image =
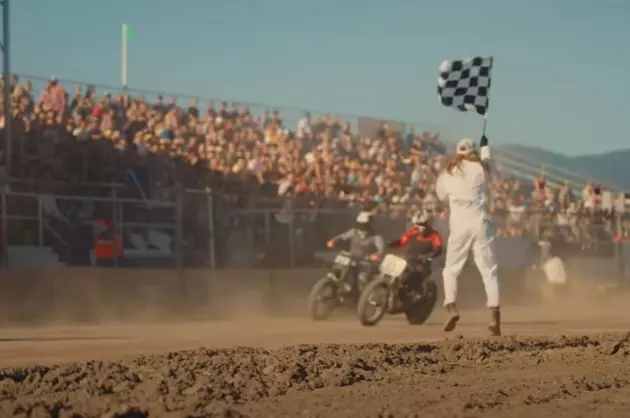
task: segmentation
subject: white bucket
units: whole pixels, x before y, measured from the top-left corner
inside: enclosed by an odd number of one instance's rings
[[[543,265],[543,270],[549,283],[557,285],[562,285],[566,283],[567,279],[565,270],[564,265],[561,259],[557,257],[550,257]]]

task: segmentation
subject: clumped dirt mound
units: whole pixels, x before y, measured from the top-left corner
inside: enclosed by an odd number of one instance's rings
[[[435,344],[303,345],[272,351],[254,348],[238,348],[222,350],[201,349],[141,357],[132,361],[110,362],[93,361],[66,365],[5,369],[0,371],[0,416],[65,417],[296,417],[401,417],[424,416],[442,417],[517,416],[574,416],[591,417],[630,411],[630,335],[613,334],[592,337],[524,338],[505,337],[489,340],[467,340],[456,338]],[[591,404],[597,394],[597,407],[590,415],[584,405]]]

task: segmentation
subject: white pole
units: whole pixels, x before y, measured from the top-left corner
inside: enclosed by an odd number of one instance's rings
[[[121,83],[123,88],[127,88],[127,24],[122,24],[122,31],[121,36],[122,34],[121,55]]]

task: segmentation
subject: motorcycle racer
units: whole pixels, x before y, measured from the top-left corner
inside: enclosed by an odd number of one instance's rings
[[[376,233],[373,226],[372,213],[365,211],[361,211],[356,218],[355,226],[342,233],[331,238],[327,243],[328,248],[333,248],[338,241],[349,241],[349,251],[354,255],[358,257],[364,257],[370,254],[376,253],[381,258],[385,249],[384,241],[382,236]]]
[[[363,211],[358,214],[356,219],[355,226],[342,233],[331,238],[327,243],[328,248],[332,248],[340,241],[349,241],[349,252],[359,260],[365,260],[369,257],[369,261],[376,261],[382,258],[385,250],[384,240],[382,236],[376,233],[373,226],[372,212]],[[359,271],[355,269],[351,277],[351,282],[347,284],[346,291],[350,292],[358,289],[357,283]],[[363,265],[366,267],[367,277],[371,276],[375,270],[374,266],[363,261]]]
[[[430,263],[432,258],[439,256],[442,252],[443,246],[443,240],[441,235],[437,230],[432,227],[431,217],[426,211],[419,211],[414,214],[411,220],[412,226],[404,233],[400,239],[389,242],[387,247],[394,248],[398,248],[407,247],[406,260],[415,272],[408,277],[409,283],[412,287],[421,286],[424,276],[431,271]]]
[[[442,253],[443,245],[443,240],[441,234],[432,227],[431,218],[429,214],[423,211],[415,212],[411,220],[412,224],[411,228],[404,233],[400,239],[389,242],[387,247],[396,248],[408,247],[407,254],[409,260],[413,261],[424,255],[429,255],[432,257],[437,257]]]

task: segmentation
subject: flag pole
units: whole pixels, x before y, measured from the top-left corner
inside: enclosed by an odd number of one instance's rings
[[[482,136],[485,136],[486,132],[487,124],[487,114],[488,113],[484,114],[483,121]]]
[[[123,23],[121,29],[121,39],[122,37],[121,44],[121,84],[124,90],[127,86],[127,24]]]
[[[491,73],[494,66],[494,57],[490,57],[491,63],[488,76],[489,83],[488,88],[488,102],[486,110],[483,116],[484,120],[483,123],[482,133],[482,137],[486,135],[487,126],[487,122],[489,107],[490,90],[492,81],[491,82],[492,78]]]

